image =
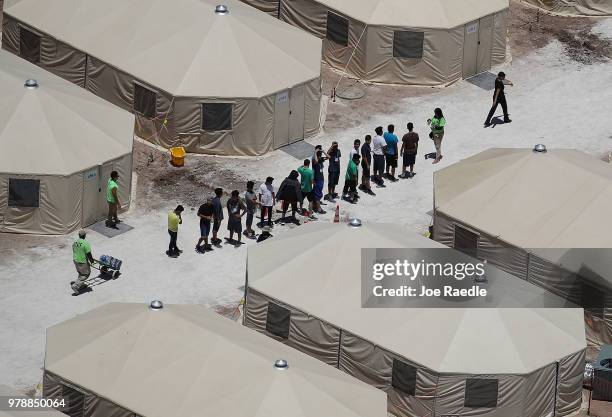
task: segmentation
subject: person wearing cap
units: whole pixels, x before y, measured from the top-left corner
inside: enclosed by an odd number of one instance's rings
[[[165,253],[170,257],[176,258],[183,252],[177,246],[177,241],[179,225],[182,224],[182,219],[181,215],[185,208],[181,205],[179,205],[173,210],[168,213],[168,232],[170,236],[170,241],[168,251]]]
[[[108,214],[106,223],[106,227],[113,228],[117,229],[117,225],[120,221],[118,218],[118,211],[120,204],[118,194],[118,183],[117,183],[119,176],[117,171],[112,171],[109,179],[107,183],[106,196],[108,207]]]
[[[504,123],[510,123],[511,121],[508,114],[508,108],[504,90],[506,85],[513,86],[513,83],[505,78],[506,76],[504,72],[499,72],[497,77],[495,81],[495,88],[493,98],[493,104],[485,121],[484,127],[488,127],[491,126],[491,120],[494,115],[498,105],[501,105],[502,107],[504,118]]]
[[[267,226],[263,226],[262,231],[262,233],[258,236],[257,241],[257,243],[261,242],[269,238],[273,237],[270,232],[270,227],[266,225]]]
[[[91,250],[91,246],[86,239],[86,231],[81,229],[78,233],[78,239],[74,241],[72,246],[73,256],[73,260],[78,276],[76,281],[71,282],[71,287],[75,294],[78,294],[80,290],[87,286],[86,281],[89,277],[91,272],[90,266],[95,262]]]

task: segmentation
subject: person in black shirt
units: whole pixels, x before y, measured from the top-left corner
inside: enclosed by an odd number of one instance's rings
[[[337,195],[335,188],[339,181],[340,173],[340,161],[341,153],[338,147],[338,143],[335,141],[333,141],[331,146],[327,153],[329,158],[328,173],[328,194],[324,196],[324,199],[329,201],[334,202]]]
[[[282,201],[282,217],[280,220],[281,224],[286,222],[286,213],[290,205],[291,206],[292,212],[292,221],[297,224],[299,224],[299,222],[295,216],[297,211],[297,202],[303,200],[301,189],[301,185],[298,179],[299,173],[293,169],[289,175],[281,184],[276,195],[277,199]]]
[[[213,236],[211,240],[212,243],[217,245],[221,243],[221,239],[219,239],[217,235],[222,221],[224,217],[223,214],[223,207],[221,203],[221,197],[223,194],[223,188],[215,188],[215,196],[212,200],[213,212]]]
[[[208,242],[208,237],[210,232],[211,226],[211,222],[213,219],[213,208],[212,199],[208,198],[205,203],[201,205],[197,213],[197,214],[200,219],[200,237],[195,248],[196,252],[201,253],[212,250],[212,246]],[[202,242],[205,244],[202,246]]]
[[[366,135],[364,143],[361,147],[361,163],[362,169],[361,184],[359,187],[359,189],[371,195],[375,195],[371,188],[370,182],[371,168],[372,157],[371,148],[371,135]]]
[[[508,110],[507,103],[504,91],[505,85],[513,86],[513,83],[510,81],[505,79],[505,72],[499,72],[497,77],[495,81],[495,89],[493,99],[493,104],[488,115],[484,124],[485,128],[491,126],[491,119],[495,113],[495,112],[499,103],[502,107],[504,118],[504,123],[510,123],[511,121],[508,114]]]

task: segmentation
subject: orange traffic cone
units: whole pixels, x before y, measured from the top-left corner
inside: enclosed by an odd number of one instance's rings
[[[340,221],[339,212],[339,205],[338,203],[335,211],[334,222],[334,223],[338,223]]]

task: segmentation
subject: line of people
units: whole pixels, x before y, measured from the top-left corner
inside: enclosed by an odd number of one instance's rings
[[[400,140],[395,133],[395,126],[390,124],[385,132],[382,126],[376,127],[374,138],[366,134],[363,144],[356,138],[349,154],[349,159],[344,176],[344,183],[341,196],[337,193],[341,172],[341,151],[335,140],[326,152],[320,144],[316,146],[312,157],[304,159],[302,165],[288,174],[276,191],[273,177],[267,177],[256,191],[254,181],[248,181],[242,198],[238,190],[233,190],[226,204],[228,236],[226,242],[237,247],[243,244],[242,236],[260,241],[270,238],[273,224],[300,223],[297,217],[298,212],[304,219],[315,220],[315,214],[326,214],[323,205],[336,202],[338,197],[355,205],[360,198],[358,190],[373,196],[372,183],[379,187],[385,187],[385,179],[393,182],[414,177],[416,173],[414,169],[419,147],[419,135],[414,130],[414,126],[411,122],[406,125],[407,130]],[[223,241],[219,238],[219,230],[224,217],[224,209],[221,201],[224,191],[220,188],[216,188],[213,197],[208,198],[197,211],[200,222],[200,236],[195,248],[198,254],[213,250],[213,246],[219,247]],[[433,159],[434,165],[442,159],[441,147],[446,123],[441,109],[435,108],[433,117],[427,121],[431,130],[429,137],[433,140],[436,151],[425,155],[425,159]],[[182,222],[183,206],[179,205],[168,214],[168,230],[170,241],[167,256],[178,257],[182,252],[177,246],[178,227]],[[263,231],[258,236],[252,226],[258,209],[260,213],[259,226]],[[273,222],[274,208],[279,200],[281,217]],[[401,172],[396,178],[399,158],[403,158]],[[327,162],[327,188],[325,189],[325,166]],[[246,215],[245,230],[242,226],[242,219]],[[359,177],[359,166],[363,173]],[[291,208],[291,216],[286,215]]]

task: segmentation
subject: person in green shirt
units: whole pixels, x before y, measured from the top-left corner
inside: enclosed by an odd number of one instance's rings
[[[355,153],[352,158],[349,162],[346,172],[342,198],[347,201],[354,204],[359,197],[357,192],[358,176],[358,166],[360,161],[360,157],[359,153]]]
[[[78,234],[78,239],[74,241],[72,246],[73,256],[73,260],[78,276],[76,281],[71,282],[71,287],[75,294],[78,294],[83,288],[87,287],[86,281],[89,277],[91,272],[90,265],[94,263],[93,256],[91,252],[91,246],[86,239],[86,230],[80,230]]]
[[[112,171],[109,179],[107,183],[106,195],[106,199],[108,204],[108,214],[106,223],[106,227],[113,228],[117,229],[117,225],[120,221],[118,218],[118,210],[120,207],[120,203],[118,195],[118,182],[119,176],[117,171]]]
[[[176,258],[183,252],[177,246],[178,229],[180,224],[182,224],[182,212],[184,211],[184,207],[182,205],[178,205],[174,210],[168,213],[168,232],[170,236],[170,241],[168,251],[165,253],[170,257]]]
[[[304,159],[303,166],[299,167],[297,171],[300,175],[300,179],[301,189],[302,198],[300,202],[300,210],[304,215],[303,203],[303,199],[306,198],[309,203],[308,208],[308,212],[312,214],[312,207],[314,199],[313,187],[314,183],[314,172],[312,168],[310,168],[310,159]]]
[[[436,157],[432,163],[435,164],[439,162],[442,159],[441,146],[445,131],[445,127],[446,121],[440,108],[436,108],[434,111],[434,115],[432,119],[428,119],[427,123],[428,123],[431,129],[431,133],[430,136],[434,142],[435,147],[436,151]]]

